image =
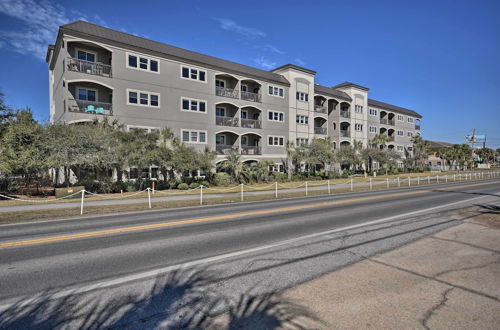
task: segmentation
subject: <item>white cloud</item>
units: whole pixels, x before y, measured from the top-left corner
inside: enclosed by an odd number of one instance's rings
[[[263,49],[277,54],[282,55],[286,53],[286,52],[279,49],[275,46],[271,45],[268,44],[261,47]]]
[[[297,64],[302,65],[302,66],[306,64],[303,60],[299,58],[295,58],[295,60],[294,60]]]
[[[263,56],[261,56],[259,57],[254,59],[255,64],[267,70],[272,69],[276,67],[276,62],[274,62],[271,60]]]
[[[2,14],[17,20],[22,24],[21,28],[9,30],[0,30],[0,43],[4,43],[2,47],[23,54],[31,55],[39,59],[44,60],[46,54],[47,46],[55,42],[59,26],[66,24],[72,21],[81,20],[94,21],[101,25],[106,25],[105,21],[97,14],[91,20],[81,12],[71,9],[68,14],[66,9],[60,5],[52,3],[46,0],[37,1],[35,0],[0,0],[0,16]]]
[[[220,24],[220,28],[224,30],[230,31],[244,36],[250,38],[259,38],[266,37],[266,33],[262,31],[252,27],[248,27],[242,26],[238,24],[234,21],[229,19],[223,18],[215,18]]]

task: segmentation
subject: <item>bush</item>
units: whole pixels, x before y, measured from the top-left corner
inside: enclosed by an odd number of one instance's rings
[[[284,182],[286,181],[288,176],[287,175],[286,173],[278,172],[273,172],[272,171],[270,180],[273,181]]]
[[[203,185],[205,187],[209,187],[210,185],[210,183],[208,181],[204,180],[205,181],[201,181],[201,185]]]
[[[220,185],[228,185],[230,182],[230,178],[229,174],[222,172],[218,173],[215,173],[214,177],[213,178],[213,184],[217,186]]]
[[[200,185],[199,183],[195,182],[194,182],[189,185],[189,189],[195,189],[199,187]]]
[[[182,190],[187,190],[189,188],[188,184],[184,183],[181,183],[177,185],[177,189]]]

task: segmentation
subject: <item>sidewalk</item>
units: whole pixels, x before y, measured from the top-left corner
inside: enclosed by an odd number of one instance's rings
[[[437,233],[397,249],[371,257],[347,267],[285,291],[282,296],[308,308],[324,323],[309,324],[308,328],[341,329],[365,328],[382,329],[498,329],[500,322],[500,207],[490,205],[490,209],[470,209],[454,214],[453,217],[464,219],[464,223]]]

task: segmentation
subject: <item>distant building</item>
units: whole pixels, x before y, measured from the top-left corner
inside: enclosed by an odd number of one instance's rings
[[[451,165],[447,161],[443,159],[438,156],[438,151],[443,148],[451,148],[454,144],[452,143],[436,141],[428,141],[430,145],[430,152],[427,161],[427,165],[430,167],[432,171],[446,171],[451,170]]]

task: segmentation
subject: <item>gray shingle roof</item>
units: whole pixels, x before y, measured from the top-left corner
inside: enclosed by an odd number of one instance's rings
[[[343,91],[337,90],[333,88],[324,86],[315,83],[314,90],[317,93],[322,94],[349,101],[352,101],[351,97]]]
[[[331,87],[333,88],[350,87],[356,87],[363,90],[369,91],[369,88],[356,84],[349,82],[348,83],[347,81],[340,84]]]
[[[293,68],[293,69],[307,73],[314,75],[317,73],[316,71],[303,67],[292,64],[286,64],[269,71],[274,72],[284,69]]]
[[[288,86],[290,85],[287,79],[281,75],[249,66],[199,53],[155,41],[139,37],[83,21],[77,21],[60,27],[60,31],[76,36],[80,36],[114,45],[119,45],[123,47],[158,56],[215,69],[221,70],[226,72],[277,83]]]
[[[399,113],[408,115],[413,116],[417,118],[422,118],[422,116],[416,112],[412,110],[393,105],[378,101],[372,99],[368,99],[368,105],[371,106],[369,105],[379,108],[392,111]]]

